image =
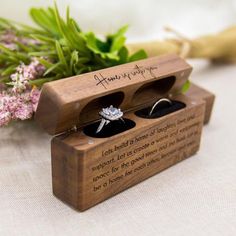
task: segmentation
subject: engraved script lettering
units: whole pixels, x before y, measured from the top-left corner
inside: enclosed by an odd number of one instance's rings
[[[151,75],[154,79],[156,77],[154,73],[154,70],[157,70],[157,67],[153,66],[148,67],[144,67],[136,65],[135,66],[132,71],[119,74],[115,74],[111,76],[107,77],[106,77],[100,73],[94,75],[94,78],[97,83],[96,82],[96,86],[102,86],[106,89],[107,89],[107,85],[117,80],[126,79],[131,80],[137,76],[137,75],[141,75],[144,78],[146,78],[147,74]]]

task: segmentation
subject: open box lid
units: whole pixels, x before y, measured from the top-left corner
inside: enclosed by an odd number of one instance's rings
[[[35,117],[37,121],[48,133],[53,135],[65,132],[75,126],[80,127],[99,119],[99,111],[103,108],[113,105],[115,107],[120,107],[123,112],[137,109],[149,105],[158,99],[179,92],[191,73],[192,67],[183,59],[176,55],[170,55],[160,56],[121,65],[80,75],[44,84]]]

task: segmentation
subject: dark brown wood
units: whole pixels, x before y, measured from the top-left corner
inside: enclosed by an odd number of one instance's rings
[[[207,123],[210,118],[214,100],[213,94],[195,85],[191,85],[190,90],[184,95],[177,95],[193,69],[182,59],[174,54],[161,57],[152,58],[122,65],[58,81],[47,83],[43,89],[36,114],[36,119],[48,133],[58,135],[52,139],[51,148],[53,193],[58,198],[78,210],[83,211],[161,171],[196,153],[199,148],[203,122]],[[94,138],[84,132],[86,126],[95,122],[99,119],[99,111],[110,105],[121,108],[124,113],[124,118],[134,121],[136,125],[130,129],[107,138]],[[139,117],[135,111],[150,106],[160,98],[169,96],[173,100],[177,100],[186,104],[185,108],[159,118],[149,119]],[[78,131],[70,131],[73,126],[77,127]]]
[[[66,131],[70,129],[74,126],[82,126],[99,118],[98,112],[104,107],[111,105],[118,106],[124,111],[132,110],[151,104],[159,98],[168,95],[169,93],[174,94],[180,89],[188,78],[192,70],[191,66],[188,65],[185,60],[176,55],[168,55],[164,56],[151,58],[106,69],[48,83],[44,85],[35,118],[48,133],[53,134],[58,134]]]
[[[52,141],[52,168],[53,190],[54,195],[71,206],[78,210],[83,211],[112,196],[175,164],[184,159],[196,153],[199,148],[202,128],[205,111],[205,102],[201,99],[196,100],[183,95],[173,98],[186,104],[186,108],[156,119],[147,119],[138,117],[132,112],[125,113],[125,117],[135,121],[136,126],[128,131],[113,136],[109,138],[93,138],[85,135],[82,128],[76,132],[55,137]]]
[[[187,91],[186,95],[194,99],[203,99],[206,103],[205,116],[204,120],[204,124],[205,124],[209,123],[211,116],[215,99],[215,95],[212,93],[197,85],[192,83],[189,90]]]

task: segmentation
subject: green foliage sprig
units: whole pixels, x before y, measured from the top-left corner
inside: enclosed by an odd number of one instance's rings
[[[93,32],[86,33],[82,31],[77,23],[71,16],[68,7],[65,19],[62,18],[56,4],[52,7],[46,9],[42,8],[32,8],[29,14],[38,27],[32,27],[13,22],[0,18],[0,34],[10,30],[18,37],[36,40],[37,43],[29,43],[25,45],[18,40],[15,42],[18,50],[11,50],[0,43],[0,78],[2,82],[9,82],[9,77],[20,63],[29,63],[33,57],[37,57],[41,64],[45,65],[46,69],[43,77],[29,82],[33,85],[39,86],[48,81],[69,77],[75,75],[121,64],[137,60],[146,58],[147,56],[144,50],[139,50],[130,56],[125,45],[127,26],[122,27],[114,34],[106,36],[104,40],[99,39]]]

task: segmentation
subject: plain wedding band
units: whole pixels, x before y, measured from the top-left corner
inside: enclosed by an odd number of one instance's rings
[[[151,109],[149,113],[149,116],[151,116],[153,112],[157,105],[161,103],[162,102],[168,102],[171,106],[172,102],[172,101],[166,98],[161,98],[163,99],[160,99],[156,102],[154,104]]]

